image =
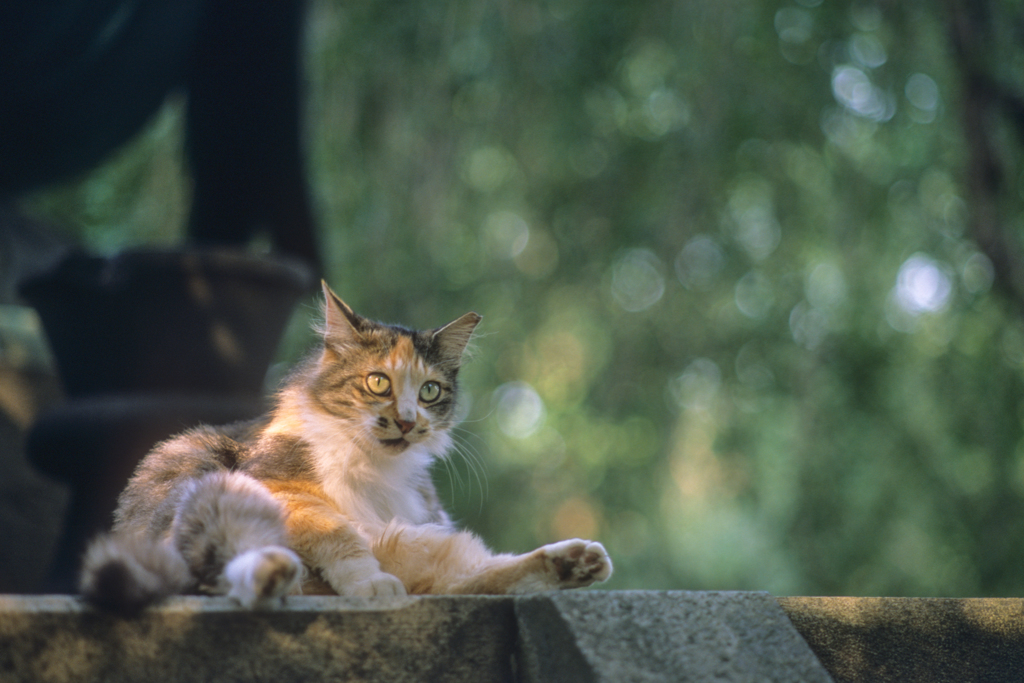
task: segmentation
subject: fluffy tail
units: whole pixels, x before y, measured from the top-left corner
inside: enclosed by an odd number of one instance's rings
[[[148,606],[157,602],[172,594],[184,592],[191,582],[190,572],[181,556],[172,548],[155,540],[125,535],[109,534],[98,537],[91,542],[86,552],[79,587],[85,600],[102,610],[123,616],[135,616]]]

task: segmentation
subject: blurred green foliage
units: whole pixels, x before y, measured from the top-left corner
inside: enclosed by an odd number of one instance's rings
[[[314,1],[308,33],[308,146],[328,278],[341,296],[365,315],[422,327],[439,325],[472,308],[485,316],[474,362],[465,370],[467,420],[460,431],[460,452],[436,476],[459,519],[501,550],[518,551],[578,534],[605,541],[618,569],[610,588],[764,589],[777,594],[1024,595],[1024,324],[992,289],[993,266],[964,233],[971,210],[964,188],[958,81],[942,17],[932,4],[818,0],[668,0],[346,1]],[[80,183],[31,198],[31,208],[79,228],[83,241],[98,251],[180,240],[189,193],[182,171],[180,105],[172,103],[139,142]],[[292,359],[311,337],[295,332],[284,355]]]

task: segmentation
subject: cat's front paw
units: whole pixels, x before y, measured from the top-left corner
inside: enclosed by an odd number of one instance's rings
[[[403,583],[393,575],[378,571],[376,574],[367,577],[347,584],[341,592],[342,595],[367,597],[380,596],[401,596],[407,593]]]
[[[346,559],[337,563],[323,572],[328,582],[339,595],[365,597],[406,595],[405,585],[395,576],[381,571],[378,561],[370,557]]]
[[[556,588],[572,588],[586,586],[607,580],[612,575],[612,563],[605,549],[600,543],[581,539],[572,539],[548,545],[541,548],[546,566],[550,574],[557,579]]]
[[[294,588],[302,577],[303,567],[297,555],[289,549],[278,546],[267,546],[240,554],[231,560],[224,569],[224,577],[228,585],[228,596],[233,598],[246,608],[272,605],[278,602]]]

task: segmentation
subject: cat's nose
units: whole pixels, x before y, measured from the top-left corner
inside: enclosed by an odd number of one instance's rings
[[[399,418],[395,418],[395,421],[400,430],[403,435],[407,433],[412,430],[415,425],[415,422],[410,422],[403,420]]]

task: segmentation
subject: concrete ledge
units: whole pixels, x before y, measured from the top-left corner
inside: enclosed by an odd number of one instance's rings
[[[608,592],[582,591],[515,597],[409,597],[384,600],[329,597],[292,597],[283,609],[263,612],[238,611],[226,598],[178,597],[134,620],[123,620],[94,612],[69,596],[0,596],[0,681],[287,681],[464,681],[468,682],[625,681],[829,681],[829,677],[776,602],[765,593]]]
[[[0,596],[0,681],[111,681],[418,681],[559,683],[578,681],[758,681],[866,683],[1008,682],[1024,680],[1024,599],[774,598],[764,593],[712,593],[629,591],[574,591],[517,597],[409,597],[384,600],[329,597],[293,597],[282,610],[242,612],[224,598],[180,597],[131,621],[96,613],[70,596]]]
[[[962,683],[967,682],[1016,683],[1024,679],[1024,599],[815,598],[778,598],[779,603],[837,683]]]
[[[186,682],[205,681],[512,681],[511,658],[515,640],[515,620],[511,601],[495,598],[400,598],[381,600],[305,597],[291,599],[285,609],[261,612],[240,611],[226,598],[183,597],[174,599],[134,620],[124,620],[96,613],[67,596],[24,597],[0,596],[0,681],[102,681],[106,682],[137,681]]]
[[[590,592],[543,594],[516,598],[521,646],[519,660],[524,680],[537,683],[653,681],[699,681],[734,682],[825,683],[831,680],[773,598],[766,593],[622,592]]]

